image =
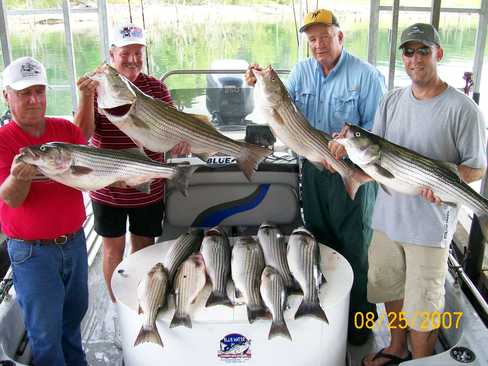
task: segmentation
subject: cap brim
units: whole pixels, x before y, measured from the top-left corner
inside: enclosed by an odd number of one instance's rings
[[[326,26],[332,26],[330,25],[340,26],[336,23],[332,23],[316,22],[312,22],[302,26],[299,30],[300,33],[304,32],[306,29],[313,25],[320,24]]]
[[[122,42],[112,43],[114,46],[119,47],[123,47],[129,45],[139,45],[146,46],[146,42],[145,41],[127,40],[129,41]]]
[[[21,80],[5,86],[7,86],[15,90],[22,90],[35,85],[42,85],[46,86],[48,85],[44,78],[33,78],[26,80]]]
[[[428,41],[427,40],[413,39],[409,39],[402,42],[402,43],[399,47],[399,49],[403,48],[405,44],[409,43],[410,42],[418,42],[423,44],[427,46],[433,46],[438,45],[434,42]]]

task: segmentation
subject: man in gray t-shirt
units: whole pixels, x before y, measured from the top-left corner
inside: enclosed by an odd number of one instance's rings
[[[372,225],[375,231],[369,252],[368,301],[376,303],[384,302],[389,319],[388,326],[391,332],[391,342],[389,346],[377,353],[368,355],[363,359],[363,366],[374,366],[397,363],[408,359],[425,357],[432,354],[437,337],[438,330],[434,320],[436,312],[442,314],[444,303],[444,283],[447,271],[447,260],[449,245],[454,233],[457,220],[457,209],[444,204],[426,187],[420,191],[418,196],[411,196],[391,191],[378,190]],[[486,148],[485,125],[480,111],[473,101],[441,80],[437,72],[437,64],[443,56],[438,33],[431,25],[419,23],[406,28],[401,37],[402,59],[407,73],[412,81],[411,86],[391,91],[383,99],[376,114],[373,132],[389,141],[413,150],[428,157],[456,164],[461,178],[468,183],[482,178],[486,165]],[[407,338],[408,329],[410,333],[411,355],[408,349]]]

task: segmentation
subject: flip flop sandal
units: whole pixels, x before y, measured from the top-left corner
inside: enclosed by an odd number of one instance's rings
[[[380,366],[394,366],[406,361],[408,361],[412,359],[412,355],[409,351],[408,354],[405,358],[401,358],[397,356],[386,353],[383,352],[385,348],[383,348],[375,354],[371,360],[372,361],[373,361],[379,358],[384,358],[388,361]],[[365,366],[365,360],[366,356],[362,359],[362,364],[360,365]]]

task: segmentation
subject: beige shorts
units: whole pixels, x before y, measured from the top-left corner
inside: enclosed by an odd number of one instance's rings
[[[418,331],[429,331],[436,328],[436,320],[443,310],[445,293],[444,284],[448,268],[447,264],[449,248],[435,248],[398,242],[391,240],[382,232],[374,231],[368,254],[369,267],[367,292],[369,301],[373,303],[383,303],[403,299],[403,308],[400,315],[408,327]]]

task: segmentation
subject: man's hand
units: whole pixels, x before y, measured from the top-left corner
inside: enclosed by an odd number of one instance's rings
[[[434,195],[433,191],[429,188],[421,188],[419,191],[419,195],[423,197],[426,201],[433,203],[437,205],[440,205],[442,202],[440,198],[438,196]]]
[[[77,86],[80,92],[80,97],[85,98],[92,98],[95,94],[96,89],[99,84],[99,82],[91,79],[86,76],[83,76],[79,78],[77,82]]]
[[[255,85],[257,80],[252,71],[252,69],[255,69],[261,71],[262,69],[258,64],[252,63],[254,64],[249,65],[244,77],[246,84],[250,86],[254,86]]]
[[[22,155],[18,153],[14,158],[11,166],[10,173],[15,179],[22,181],[31,181],[38,171],[36,166],[26,163],[18,158]]]
[[[185,141],[182,141],[177,144],[170,150],[171,156],[175,157],[178,156],[186,156],[190,154],[191,152],[191,147],[189,143]]]
[[[334,140],[329,141],[328,146],[329,149],[336,160],[341,160],[344,156],[348,155],[344,146],[334,141],[336,139],[345,137],[345,135],[347,130],[345,126],[341,131],[340,133],[333,133],[332,136]],[[333,173],[335,173],[336,172],[332,165],[328,163],[325,159],[322,163],[326,169]]]

